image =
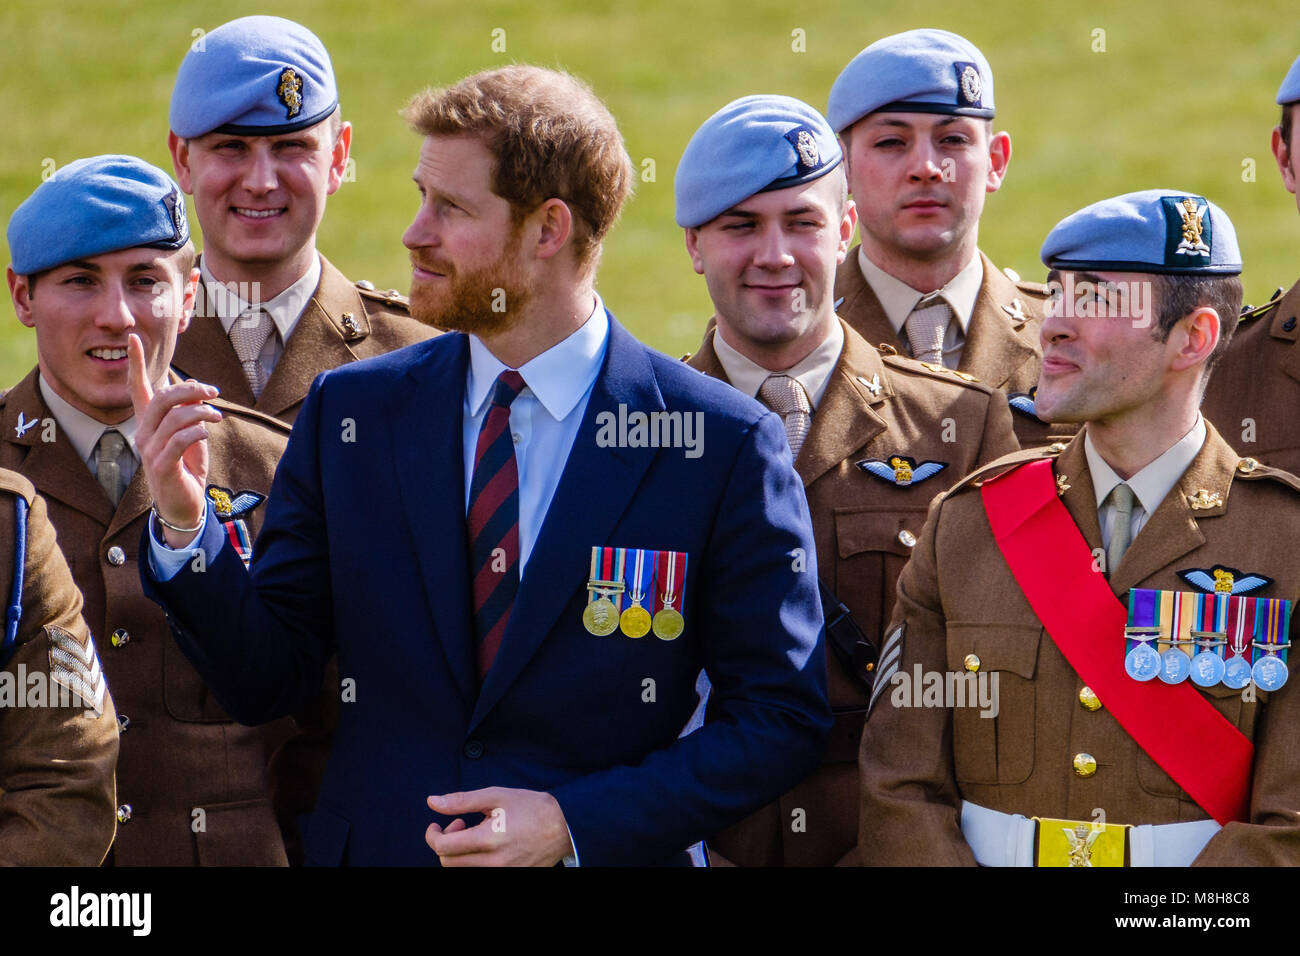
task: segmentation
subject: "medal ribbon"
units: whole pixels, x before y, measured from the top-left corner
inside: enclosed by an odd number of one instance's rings
[[[1102,574],[1094,571],[1092,550],[1058,496],[1051,460],[1036,460],[983,483],[981,493],[988,520],[1003,557],[1037,616],[1073,669],[1106,704],[1108,712],[1175,781],[1220,824],[1249,820],[1249,793],[1254,754],[1253,744],[1190,684],[1139,683],[1129,679],[1112,640],[1122,632],[1128,614]]]
[[[658,586],[656,590],[654,609],[656,613],[664,607],[671,607],[680,614],[684,605],[683,596],[687,557],[685,553],[670,551],[659,551],[657,562],[657,574]]]
[[[1275,646],[1287,643],[1291,613],[1291,601],[1284,599],[1261,598],[1256,600],[1256,609],[1257,617],[1255,633],[1260,636],[1261,642],[1271,646],[1259,649],[1261,657],[1270,652],[1274,653],[1282,663],[1286,662],[1287,648]]]
[[[1226,636],[1228,603],[1225,595],[1197,593],[1196,630],[1207,633],[1211,632]],[[1224,645],[1203,644],[1192,647],[1194,653],[1208,652],[1216,655],[1220,658],[1224,657]]]
[[[1161,592],[1147,589],[1131,589],[1130,594],[1130,601],[1128,613],[1128,624],[1132,627],[1154,627],[1158,625],[1160,613],[1159,609]],[[1142,644],[1151,644],[1151,641],[1143,641],[1136,638],[1126,638],[1125,653]]]
[[[1257,598],[1231,594],[1228,598],[1228,644],[1224,659],[1229,660],[1234,657],[1242,657],[1247,664],[1252,663],[1253,653],[1252,643],[1254,638],[1256,615],[1255,607]]]
[[[605,547],[603,551],[601,570],[602,574],[601,580],[607,582],[622,582],[624,577],[624,569],[627,549],[621,548]],[[614,604],[616,609],[621,613],[623,602],[623,592],[612,593],[606,590],[604,596]]]
[[[627,580],[628,594],[632,606],[646,608],[653,597],[652,590],[655,579],[655,552],[644,549],[629,549],[634,555],[633,560],[627,562],[628,576]]]

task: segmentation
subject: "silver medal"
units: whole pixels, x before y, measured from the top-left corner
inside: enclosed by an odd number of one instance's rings
[[[1160,665],[1159,676],[1162,681],[1168,684],[1178,684],[1187,679],[1191,671],[1191,659],[1179,649],[1170,647],[1160,655]]]
[[[1222,658],[1212,651],[1205,650],[1197,654],[1191,662],[1191,679],[1199,686],[1208,688],[1216,685],[1224,678],[1225,670],[1225,664]]]
[[[1268,691],[1274,691],[1282,687],[1287,681],[1288,673],[1286,664],[1274,654],[1268,654],[1255,662],[1252,671],[1254,681],[1262,689]]]
[[[1160,655],[1147,643],[1140,643],[1129,651],[1125,658],[1125,669],[1129,676],[1135,680],[1144,682],[1153,679],[1160,669]]]
[[[1225,663],[1225,672],[1222,681],[1224,685],[1232,689],[1239,690],[1244,688],[1251,682],[1252,676],[1251,668],[1245,658],[1239,655],[1231,658]]]

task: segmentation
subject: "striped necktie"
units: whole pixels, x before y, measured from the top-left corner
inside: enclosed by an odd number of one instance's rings
[[[505,370],[497,379],[491,403],[477,439],[467,518],[479,679],[483,680],[492,664],[507,626],[519,583],[519,499],[518,470],[509,418],[510,406],[525,386],[522,376],[515,370]]]
[[[915,359],[937,365],[943,365],[944,343],[948,324],[952,314],[950,307],[939,293],[931,293],[921,298],[905,321],[905,328],[911,353]]]

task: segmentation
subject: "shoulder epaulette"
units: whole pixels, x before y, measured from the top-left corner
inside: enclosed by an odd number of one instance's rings
[[[925,375],[951,382],[957,381],[969,385],[987,387],[975,376],[940,365],[920,361],[902,356],[888,346],[877,346],[884,362],[892,368],[916,374]],[[889,352],[883,351],[888,348],[892,350]]]
[[[966,487],[979,487],[985,479],[1003,474],[1025,463],[1046,458],[1054,458],[1065,449],[1066,443],[1058,442],[1048,446],[1025,449],[1005,455],[976,469],[944,493],[945,498],[950,497]]]
[[[1261,463],[1256,459],[1248,457],[1242,457],[1236,464],[1236,477],[1248,480],[1255,480],[1268,478],[1279,482],[1300,493],[1300,478],[1288,471],[1268,466]]]
[[[395,289],[381,290],[376,290],[373,284],[367,280],[359,280],[354,285],[363,298],[382,303],[388,307],[398,307],[409,312],[409,298]]]
[[[1027,293],[1044,297],[1050,294],[1050,290],[1047,284],[1023,280],[1019,274],[1014,270],[1008,267],[1002,270],[1005,276],[1009,279],[1022,291]]]
[[[279,418],[227,400],[217,397],[206,402],[221,411],[223,416],[232,414],[268,427],[287,436],[291,430],[291,426]]]
[[[1282,287],[1278,287],[1266,303],[1259,306],[1244,305],[1238,322],[1246,322],[1267,314],[1277,306],[1281,300]]]

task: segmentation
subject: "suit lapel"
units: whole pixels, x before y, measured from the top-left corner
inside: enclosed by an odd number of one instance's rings
[[[1282,371],[1295,380],[1300,382],[1300,347],[1296,346],[1297,335],[1295,328],[1296,317],[1300,312],[1300,281],[1283,295],[1270,318],[1270,337],[1291,342],[1281,363]],[[1284,327],[1289,320],[1292,324],[1291,331],[1287,331]]]
[[[873,408],[892,398],[892,390],[884,373],[884,367],[876,350],[846,325],[843,350],[831,374],[820,403],[812,418],[811,429],[794,465],[806,487],[842,462],[847,455],[865,446],[888,427],[886,421]]]
[[[41,396],[37,384],[37,371],[33,370],[21,383],[6,393],[2,418],[3,440],[28,449],[18,470],[31,482],[44,497],[57,500],[63,504],[92,518],[106,528],[112,523],[114,512],[113,506],[69,441],[55,425],[56,441],[45,441],[45,420],[53,417]],[[20,437],[17,433],[20,412],[25,423],[35,422]]]
[[[466,532],[463,439],[463,405],[468,362],[468,344],[465,335],[458,335],[454,345],[433,350],[407,374],[412,388],[396,398],[389,434],[393,442],[392,461],[398,476],[403,523],[412,529],[412,543],[423,576],[434,627],[467,710],[475,697],[477,678],[473,654],[473,632]]]
[[[995,387],[1003,387],[1023,365],[1036,359],[1038,353],[1038,325],[1030,321],[1030,303],[1010,279],[997,269],[987,257],[980,253],[983,264],[984,275],[968,327],[959,370],[976,376],[985,383]]]
[[[629,507],[644,474],[659,450],[652,448],[599,447],[596,440],[598,414],[606,412],[618,415],[620,404],[630,411],[661,412],[664,408],[646,349],[609,315],[610,331],[604,362],[595,383],[567,461],[529,559],[498,655],[483,685],[471,721],[471,731],[502,697],[555,625],[562,610],[585,583],[592,546],[615,544],[608,539],[620,518]]]
[[[254,409],[279,417],[302,401],[315,377],[322,371],[355,361],[357,357],[348,342],[361,340],[369,332],[368,320],[359,295],[350,282],[322,257],[322,273],[317,289],[303,311]],[[349,332],[340,324],[345,313],[355,324],[356,332]]]
[[[1084,450],[1083,435],[1081,431],[1057,458],[1054,467],[1059,489],[1063,485],[1067,486],[1061,500],[1090,548],[1094,549],[1100,548],[1102,539],[1095,497],[1095,487],[1091,479]]]
[[[850,327],[857,331],[869,345],[886,344],[903,353],[903,348],[899,337],[892,327],[878,298],[863,276],[859,262],[859,246],[855,246],[837,269],[834,293],[836,301],[836,311]]]

